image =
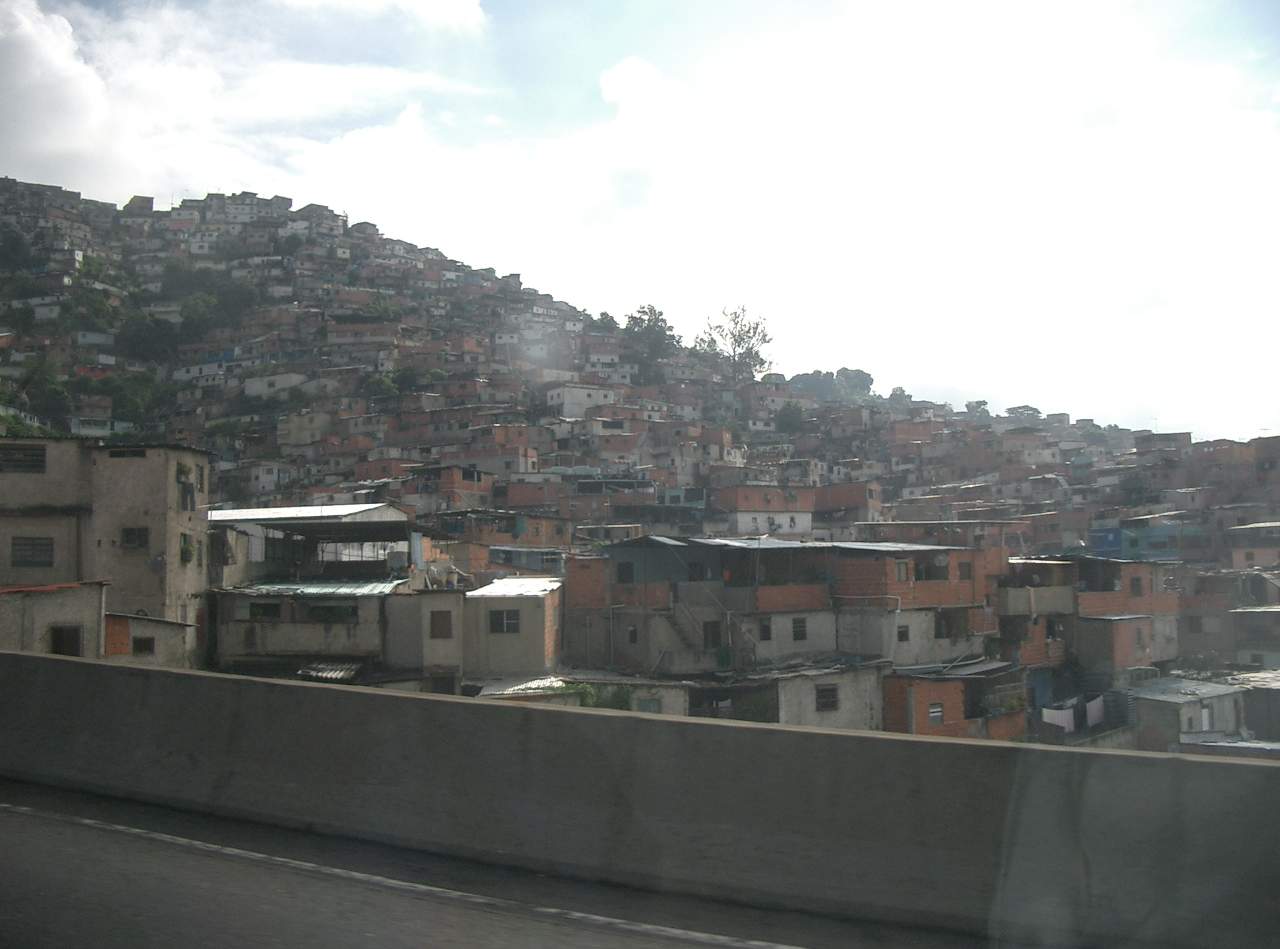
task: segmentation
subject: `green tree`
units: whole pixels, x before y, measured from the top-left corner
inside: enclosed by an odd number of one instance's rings
[[[398,395],[399,391],[389,375],[383,374],[371,374],[363,379],[359,387],[360,394],[369,398],[384,398]]]
[[[595,322],[595,326],[604,330],[617,330],[619,325],[616,319],[606,311],[602,311]]]
[[[735,384],[753,381],[757,375],[768,370],[771,363],[763,354],[763,348],[772,341],[763,318],[751,318],[743,306],[732,310],[723,310],[719,322],[709,319],[706,328],[695,340],[695,348],[705,352],[721,355],[727,362],[731,381]]]
[[[56,424],[64,423],[72,408],[71,398],[64,384],[57,380],[46,360],[41,360],[31,371],[21,385],[21,389],[31,412]]]
[[[984,400],[977,400],[965,402],[966,411],[971,418],[989,418],[988,402]]]
[[[841,368],[837,371],[836,376],[837,381],[853,394],[864,395],[870,394],[874,379],[870,374],[860,369]]]
[[[404,393],[413,391],[419,385],[418,375],[417,371],[411,367],[403,367],[395,371],[392,377],[392,383],[399,392]]]
[[[775,418],[775,429],[781,433],[792,434],[802,430],[804,422],[804,415],[801,405],[794,401],[787,401],[777,412]]]
[[[679,349],[681,342],[662,312],[652,305],[638,307],[636,312],[627,316],[623,334],[623,349],[629,360],[635,363],[639,370],[639,384],[644,385],[662,381],[664,377],[661,368],[662,361],[669,358]]]
[[[0,232],[0,270],[18,271],[30,269],[37,263],[37,258],[28,239],[21,231],[11,225],[7,225]]]
[[[126,322],[116,335],[116,350],[127,357],[144,362],[169,362],[175,357],[179,342],[187,335],[185,329],[180,329],[167,321],[152,317],[136,316]]]

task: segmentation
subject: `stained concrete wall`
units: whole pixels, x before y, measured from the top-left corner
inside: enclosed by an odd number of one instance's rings
[[[581,876],[748,902],[991,933],[997,946],[1007,940],[1210,946],[1270,945],[1274,935],[1280,765],[1263,761],[1051,748],[556,708],[134,667],[6,652],[0,658],[0,774]]]

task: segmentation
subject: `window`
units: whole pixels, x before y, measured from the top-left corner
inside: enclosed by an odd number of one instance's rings
[[[180,559],[183,564],[190,563],[194,558],[194,541],[192,535],[188,533],[180,533]]]
[[[629,584],[634,583],[634,576],[635,574],[633,562],[619,562],[616,566],[616,574],[617,582],[621,584]]]
[[[429,639],[449,639],[453,638],[452,623],[452,612],[447,610],[433,610],[430,615]]]
[[[638,644],[638,628],[634,625],[630,625],[628,629],[628,642],[631,644]]]
[[[138,549],[145,550],[149,548],[149,529],[145,527],[123,527],[121,531],[120,547],[127,549]]]
[[[154,656],[155,652],[155,637],[132,637],[132,655],[137,656]]]
[[[251,602],[249,605],[249,618],[252,620],[279,620],[281,616],[281,604],[277,602],[273,603],[263,603]]]
[[[759,625],[759,641],[772,641],[772,632],[771,621],[768,619],[762,619]]]
[[[205,469],[203,465],[196,465],[196,489],[202,492],[205,488]]]
[[[973,567],[972,563],[967,561],[958,563],[958,578],[962,581],[971,581],[973,577]]]
[[[52,537],[34,537],[16,536],[11,539],[11,565],[15,567],[51,567],[54,563],[54,542]]]
[[[1141,577],[1132,577],[1130,580],[1130,595],[1135,596],[1143,596],[1143,585]]]
[[[146,458],[146,450],[139,448],[120,448],[118,449],[111,449],[109,452],[109,458]]]
[[[49,627],[50,643],[49,652],[54,655],[73,656],[82,656],[82,631],[80,626],[71,626],[59,625]]]
[[[807,640],[807,618],[803,617],[794,617],[791,623],[793,641],[802,641]]]
[[[354,603],[324,603],[308,606],[307,611],[307,621],[328,624],[351,624],[356,622],[358,618],[358,606]]]
[[[816,685],[815,690],[815,704],[817,712],[828,712],[837,711],[839,707],[838,685]]]
[[[909,642],[910,636],[910,627],[907,625],[899,625],[897,628],[897,641],[901,643]]]
[[[941,724],[944,720],[943,703],[930,703],[928,707],[928,719],[931,724]]]
[[[899,582],[907,582],[909,579],[909,569],[907,561],[895,561],[896,579]]]
[[[0,446],[0,473],[46,473],[46,446],[42,444],[9,444]]]
[[[489,610],[489,632],[493,634],[518,634],[520,630],[520,619],[518,610]]]
[[[717,620],[704,621],[702,625],[703,632],[704,650],[709,650],[718,649],[721,644],[721,623]]]
[[[201,539],[196,542],[196,563],[197,567],[203,567],[204,563],[204,543]]]

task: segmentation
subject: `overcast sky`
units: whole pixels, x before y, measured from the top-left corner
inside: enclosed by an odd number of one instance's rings
[[[1280,294],[1280,3],[1187,2],[809,2],[332,0],[94,3],[0,0],[0,174],[59,185],[120,204],[135,192],[171,199],[244,189],[327,205],[475,266],[522,273],[526,283],[589,310],[622,314],[652,301],[691,339],[709,315],[740,303],[769,321],[777,370],[865,368],[883,393],[898,384],[922,399],[987,399],[996,410],[1018,403],[1139,427],[1194,431],[1198,438],[1279,434]]]

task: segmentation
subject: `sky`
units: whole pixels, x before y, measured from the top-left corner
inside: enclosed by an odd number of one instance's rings
[[[1280,344],[1280,4],[1269,2],[966,0],[860,2],[715,0],[214,0],[105,3],[0,0],[0,175],[55,184],[118,203],[148,193],[163,207],[186,196],[244,190],[325,204],[473,266],[521,273],[526,284],[590,311],[621,315],[652,302],[688,341],[721,309],[742,306],[769,323],[774,368],[787,374],[846,366],[871,372],[881,393],[900,385],[920,399],[1014,405],[1209,438],[1280,434],[1275,375]]]

